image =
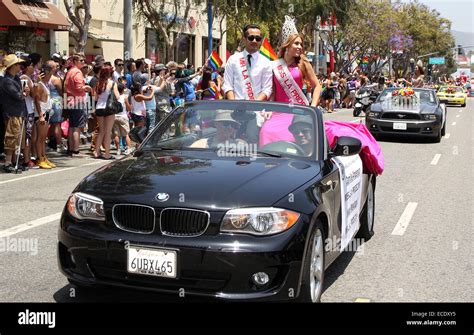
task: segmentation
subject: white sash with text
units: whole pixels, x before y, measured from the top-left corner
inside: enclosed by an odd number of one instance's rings
[[[310,104],[307,98],[292,76],[284,59],[279,59],[272,62],[273,72],[277,80],[281,86],[292,103],[297,104],[306,105]]]

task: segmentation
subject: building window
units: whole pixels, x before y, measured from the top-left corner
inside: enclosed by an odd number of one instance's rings
[[[203,37],[202,40],[202,58],[204,63],[206,62],[209,57],[208,50],[208,39],[207,37]],[[212,44],[213,50],[217,50],[218,54],[219,52],[220,51],[216,48],[219,44],[220,40],[218,39],[213,38],[213,40]]]
[[[194,64],[195,60],[195,35],[182,34],[176,44],[174,51],[173,60],[179,63],[185,62],[188,64]]]
[[[178,62],[187,62],[187,64],[194,64],[195,58],[195,35],[182,34],[176,43],[172,55],[172,59],[168,59],[167,53],[168,49],[167,45],[153,29],[147,28],[146,31],[146,57],[150,59],[154,64],[161,63],[166,63],[172,60]],[[177,34],[173,33],[174,37]]]

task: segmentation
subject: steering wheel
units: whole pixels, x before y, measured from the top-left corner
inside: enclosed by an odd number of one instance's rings
[[[274,142],[267,144],[260,149],[263,151],[271,151],[285,153],[293,154],[297,154],[301,156],[307,156],[307,154],[300,146],[293,142],[287,141],[277,141],[279,142]]]

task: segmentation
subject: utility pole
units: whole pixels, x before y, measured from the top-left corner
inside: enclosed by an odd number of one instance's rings
[[[57,52],[60,52],[58,44],[58,36],[55,30],[50,30],[50,55],[51,55]],[[51,1],[54,5],[58,7],[59,6],[58,1],[59,0],[51,0]]]
[[[315,53],[315,58],[314,67],[316,75],[319,75],[319,52],[320,54],[319,47],[319,30],[320,16],[316,16],[316,19],[314,33]]]
[[[132,15],[133,9],[132,4],[132,0],[124,0],[124,60],[129,60],[127,59],[133,58],[133,46],[132,25]]]
[[[212,0],[208,0],[208,46],[208,57],[210,57],[212,53],[213,47],[212,29],[213,23],[213,9]]]
[[[390,40],[390,36],[389,39],[389,46],[388,50],[389,64],[389,71],[388,75],[390,79],[391,76],[393,67],[393,59],[391,47]],[[392,1],[390,0],[389,1],[390,6],[392,6]]]

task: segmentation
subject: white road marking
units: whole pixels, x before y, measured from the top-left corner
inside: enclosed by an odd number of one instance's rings
[[[446,138],[444,139],[449,139],[451,135],[452,134],[448,133],[444,136]]]
[[[74,167],[67,168],[56,170],[51,171],[43,173],[39,173],[34,175],[27,176],[3,181],[0,182],[0,185],[18,181],[29,179],[57,173],[62,172],[73,170],[81,167],[86,166],[97,165],[103,163],[103,161],[99,161],[101,162],[95,162]]]
[[[349,122],[353,123],[358,123],[362,121],[363,120],[356,119],[358,120],[353,120]]]
[[[456,122],[454,122],[453,121],[452,126],[455,126],[456,124]]]
[[[458,118],[461,116],[459,115],[455,116]]]
[[[441,154],[436,154],[432,161],[431,160],[431,165],[437,165],[441,157]]]
[[[356,298],[355,301],[357,303],[367,303],[371,302],[371,300],[367,298]]]
[[[60,219],[62,213],[61,212],[31,221],[27,223],[18,225],[2,231],[0,231],[0,238],[3,238],[11,236],[40,226],[56,221]]]
[[[408,203],[406,208],[392,232],[392,235],[403,236],[409,224],[418,205],[418,203],[415,203],[412,202]]]

